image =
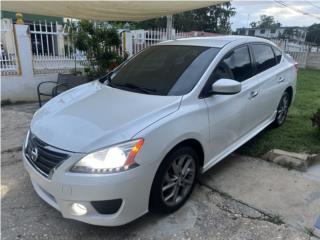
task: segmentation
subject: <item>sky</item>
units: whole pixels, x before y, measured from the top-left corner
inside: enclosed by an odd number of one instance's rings
[[[249,27],[250,22],[259,20],[260,15],[269,15],[274,16],[275,20],[279,21],[283,26],[309,26],[314,23],[320,23],[320,0],[299,1],[289,0],[245,0],[233,0],[231,3],[236,10],[236,15],[231,18],[232,28],[234,30],[241,27]],[[282,2],[289,7],[286,7],[276,2]]]

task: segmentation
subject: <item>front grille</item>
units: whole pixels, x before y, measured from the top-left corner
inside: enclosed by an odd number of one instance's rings
[[[32,166],[36,169],[43,175],[47,177],[54,168],[55,168],[59,165],[65,160],[69,157],[69,155],[65,153],[59,152],[54,150],[54,148],[50,146],[38,138],[30,132],[25,150],[25,153],[26,157]]]

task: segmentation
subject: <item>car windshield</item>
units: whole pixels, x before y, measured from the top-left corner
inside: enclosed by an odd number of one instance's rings
[[[214,48],[198,46],[164,45],[160,46],[154,46],[146,49],[122,66],[117,69],[109,78],[108,85],[112,87],[119,88],[124,90],[149,94],[166,96],[170,95],[175,96],[183,95],[191,91],[197,83],[207,68],[219,51],[219,48]]]

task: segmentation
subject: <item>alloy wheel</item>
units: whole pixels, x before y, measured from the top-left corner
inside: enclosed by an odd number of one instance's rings
[[[194,158],[191,155],[185,154],[178,157],[170,164],[168,169],[163,180],[162,187],[162,198],[165,203],[169,206],[174,206],[178,204],[186,198],[191,190],[196,174],[196,163]]]
[[[283,95],[279,104],[277,112],[277,121],[280,126],[285,120],[288,112],[289,104],[289,96],[287,93]]]

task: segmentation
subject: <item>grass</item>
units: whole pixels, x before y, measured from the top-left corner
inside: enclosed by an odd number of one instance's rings
[[[311,118],[313,113],[315,113],[320,107],[320,70],[305,70],[299,69],[298,74],[297,91],[295,100],[289,111],[287,119],[283,126],[277,129],[269,128],[266,129],[239,149],[239,153],[252,156],[260,156],[270,150],[275,148],[295,152],[316,153],[320,153],[320,132],[318,128],[312,126]]]

